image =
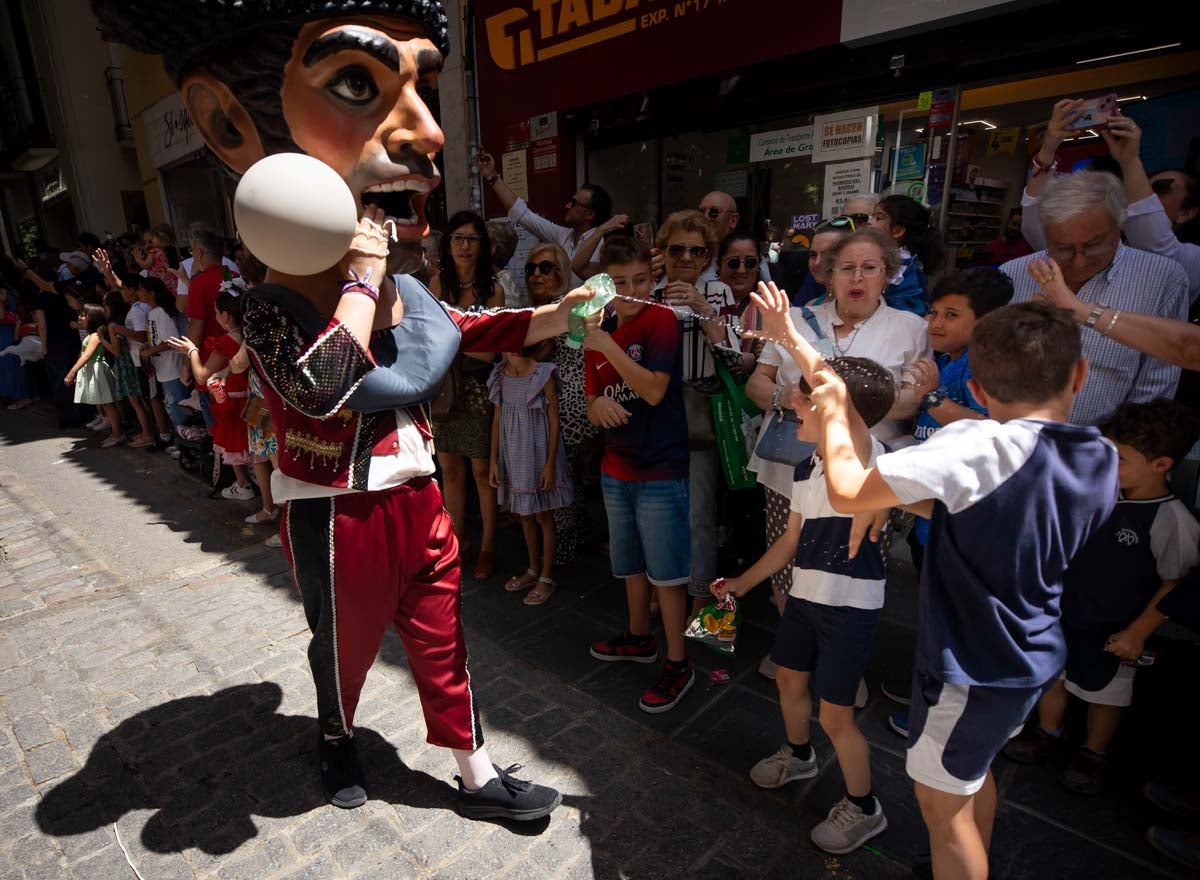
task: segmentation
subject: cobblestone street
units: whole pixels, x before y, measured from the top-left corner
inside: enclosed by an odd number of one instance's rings
[[[564,806],[533,827],[464,821],[453,810],[453,759],[424,742],[424,724],[399,642],[390,634],[365,689],[357,722],[371,799],[362,810],[327,807],[316,780],[314,701],[305,653],[309,636],[282,552],[261,546],[268,532],[242,525],[245,506],[212,500],[168,458],[129,450],[99,450],[92,438],[54,436],[48,410],[3,418],[0,472],[0,877],[110,878],[176,878],[676,878],[906,878],[925,837],[903,770],[903,742],[883,729],[888,707],[871,678],[873,699],[863,715],[889,831],[849,856],[831,857],[812,848],[807,832],[840,794],[841,781],[828,743],[813,726],[822,775],[776,793],[759,792],[745,776],[750,763],[777,748],[782,729],[771,684],[753,674],[770,634],[750,625],[736,664],[697,648],[698,685],[677,712],[648,717],[635,708],[646,668],[601,668],[587,657],[586,642],[620,625],[620,592],[599,556],[563,572],[559,595],[545,609],[529,609],[494,584],[468,584],[465,595],[473,686],[494,760],[525,765],[521,775],[561,787]],[[1006,763],[996,767],[1004,796],[993,859],[998,877],[1088,876],[1094,880],[1177,875],[1141,842],[1141,814],[1114,797],[1079,806],[1048,777]],[[912,631],[898,624],[882,628],[873,673],[901,674]],[[728,665],[734,683],[712,684],[708,670]],[[520,547],[502,552],[502,564],[517,563]]]

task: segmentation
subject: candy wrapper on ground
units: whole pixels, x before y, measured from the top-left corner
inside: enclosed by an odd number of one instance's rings
[[[705,606],[696,613],[690,621],[684,633],[685,637],[698,641],[706,646],[726,655],[734,655],[738,627],[740,626],[741,614],[737,601],[732,595],[726,594],[724,599]]]

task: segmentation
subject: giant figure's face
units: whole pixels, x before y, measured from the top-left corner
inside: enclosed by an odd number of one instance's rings
[[[444,144],[443,133],[417,89],[423,83],[434,87],[444,59],[421,24],[395,16],[359,16],[315,21],[301,27],[285,69],[280,97],[284,119],[296,146],[336,170],[358,200],[360,216],[365,204],[377,204],[395,222],[399,241],[391,245],[389,272],[413,271],[421,266],[421,240],[429,231],[424,209],[430,191],[441,182],[433,158]],[[236,98],[201,73],[236,133],[224,135],[218,126],[200,125],[210,146],[239,174],[266,153],[248,118],[238,118]],[[182,86],[194,118],[206,111],[202,103],[197,114],[189,95],[189,76]]]

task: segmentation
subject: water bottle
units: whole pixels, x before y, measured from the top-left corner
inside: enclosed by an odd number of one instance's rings
[[[610,276],[605,273],[599,273],[587,279],[584,286],[593,292],[593,297],[589,300],[576,304],[568,314],[568,331],[567,346],[580,350],[586,332],[584,324],[585,319],[602,310],[616,295],[616,288]]]

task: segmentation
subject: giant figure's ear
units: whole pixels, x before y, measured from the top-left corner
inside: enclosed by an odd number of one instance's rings
[[[252,164],[266,155],[257,129],[251,117],[226,84],[201,68],[188,73],[181,86],[181,96],[187,112],[206,143],[222,162],[239,174],[245,173]]]

